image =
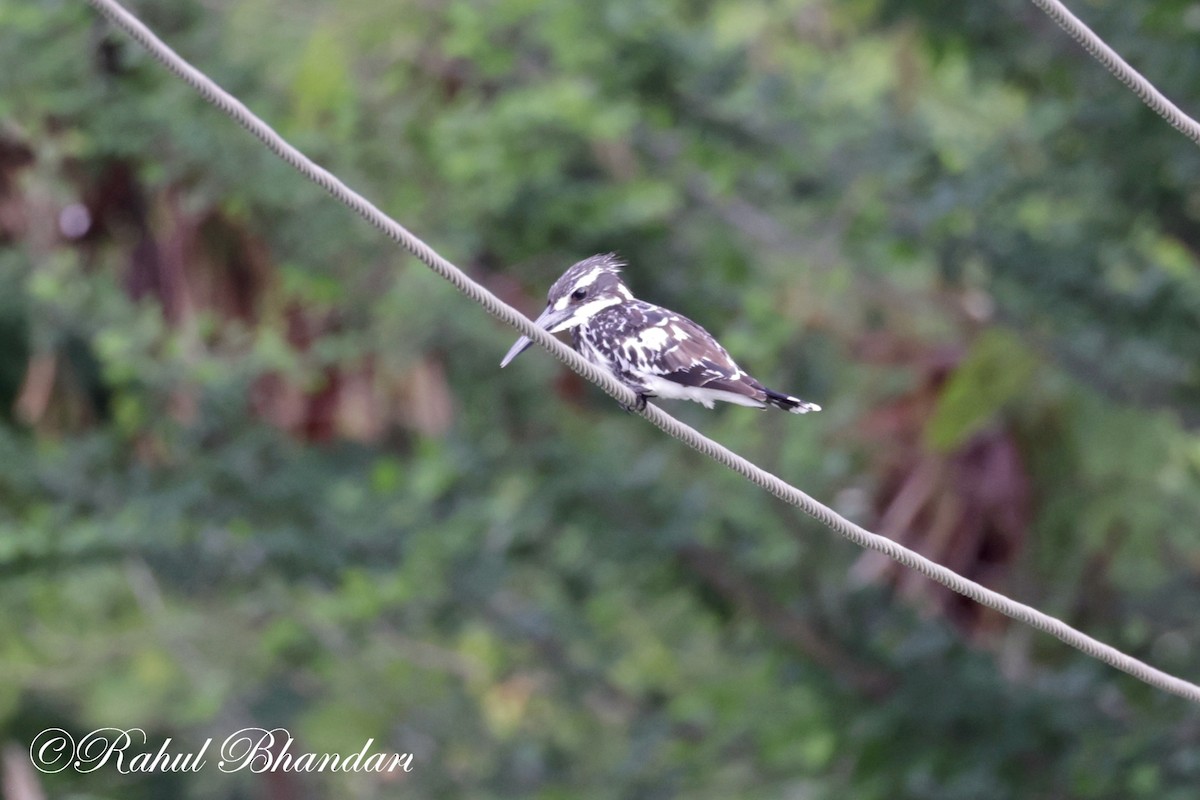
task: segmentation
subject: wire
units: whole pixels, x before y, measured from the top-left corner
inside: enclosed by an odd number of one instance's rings
[[[634,393],[605,371],[599,369],[481,286],[402,226],[317,164],[307,158],[243,105],[173,51],[135,17],[113,0],[87,0],[90,4],[149,51],[162,64],[249,131],[278,156],[402,246],[494,316],[513,327],[626,406],[634,404]],[[1115,667],[1152,686],[1200,704],[1200,686],[1164,672],[1091,637],[1056,618],[967,579],[885,537],[867,531],[776,476],[769,473],[649,403],[640,414],[664,432],[732,470],[815,519],[861,547],[874,550],[989,608],[1054,636],[1091,657]]]
[[[1141,101],[1196,144],[1200,146],[1200,123],[1182,111],[1108,45],[1059,0],[1032,0],[1032,2],[1073,38],[1110,72],[1138,96]]]

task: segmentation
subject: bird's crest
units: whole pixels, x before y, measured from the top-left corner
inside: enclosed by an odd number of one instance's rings
[[[620,282],[620,271],[627,263],[614,253],[607,253],[592,256],[573,265],[551,286],[547,297],[553,302],[569,294],[581,286],[591,285],[603,276],[610,275],[614,277]]]

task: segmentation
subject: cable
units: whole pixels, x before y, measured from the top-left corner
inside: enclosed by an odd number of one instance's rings
[[[173,51],[135,17],[113,0],[87,0],[90,4],[149,51],[163,65],[250,132],[276,154],[402,246],[495,317],[518,330],[626,406],[634,404],[634,393],[606,372],[592,365],[432,250],[428,245],[293,147],[241,103]],[[1012,618],[1057,637],[1065,643],[1154,687],[1200,704],[1200,686],[1163,672],[1095,639],[1053,617],[967,579],[885,537],[870,532],[834,512],[799,489],[769,473],[649,403],[640,414],[664,432],[718,462],[810,516],[861,547],[875,550],[955,591]]]
[[[1200,123],[1186,114],[1165,96],[1077,17],[1059,0],[1032,0],[1032,2],[1073,38],[1110,72],[1138,96],[1141,101],[1196,144],[1200,146]]]

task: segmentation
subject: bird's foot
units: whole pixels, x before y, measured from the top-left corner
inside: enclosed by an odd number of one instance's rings
[[[649,395],[639,392],[636,396],[635,402],[632,404],[621,404],[622,408],[628,413],[640,413],[644,411],[646,407]]]

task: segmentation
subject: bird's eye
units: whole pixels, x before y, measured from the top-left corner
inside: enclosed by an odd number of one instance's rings
[[[579,288],[574,291],[571,295],[571,299],[575,301],[579,301],[585,298],[587,293],[585,288]]]

